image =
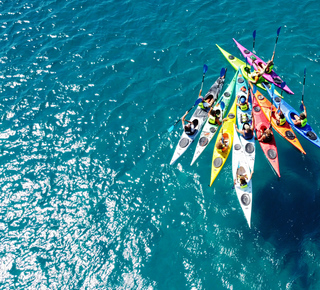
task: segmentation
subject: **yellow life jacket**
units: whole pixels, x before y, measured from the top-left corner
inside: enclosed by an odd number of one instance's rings
[[[216,122],[216,118],[212,118],[210,116],[208,122],[213,125],[218,124]]]
[[[227,146],[223,144],[222,147],[222,149],[218,149],[216,150],[220,153],[224,152],[227,148]]]
[[[266,71],[267,73],[271,73],[274,65],[271,65]]]
[[[248,106],[246,102],[245,104],[240,104],[240,108],[243,112],[244,111],[248,110]]]
[[[285,117],[281,119],[280,118],[279,125],[282,126],[286,123],[286,118]]]
[[[307,123],[307,118],[306,118],[302,120],[301,121],[301,127],[304,127]]]

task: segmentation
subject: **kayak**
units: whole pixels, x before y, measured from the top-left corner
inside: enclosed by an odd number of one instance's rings
[[[240,141],[243,147],[245,148],[244,151],[247,157],[247,161],[250,169],[252,171],[254,167],[255,155],[255,139],[253,134],[252,139],[246,139],[241,135],[239,134]],[[248,123],[251,127],[252,123],[252,116],[251,118],[252,110],[252,100],[250,94],[249,95],[248,106],[248,110],[242,111],[237,105],[237,125],[240,130],[243,130],[244,123]],[[242,97],[247,98],[248,94],[248,87],[245,79],[244,81],[240,68],[238,71],[238,76],[236,84],[236,97],[238,101]]]
[[[198,124],[194,133],[195,134],[189,135],[187,134],[183,131],[172,158],[170,162],[170,165],[174,164],[179,157],[185,152],[196,138],[201,130],[208,117],[208,114],[209,108],[207,108],[203,109],[199,106],[198,105],[190,119],[191,123],[193,120],[197,120]],[[225,81],[225,76],[221,76],[223,77],[219,77],[211,87],[207,93],[204,97],[204,99],[206,99],[212,95],[214,99],[214,103],[216,101]]]
[[[248,64],[247,66],[246,63],[232,55],[223,49],[218,45],[216,44],[220,51],[232,66],[235,70],[238,70],[239,66],[244,77],[246,79],[251,82],[254,81],[252,77],[250,75],[251,70],[251,66]],[[264,86],[260,83],[258,83],[257,86],[258,87],[264,90],[266,90]],[[266,81],[264,82],[263,82],[265,85],[270,86],[270,84]],[[275,92],[278,96],[282,97],[280,96],[282,95],[275,90]]]
[[[236,181],[238,175],[247,175],[248,178],[251,174],[251,170],[247,162],[247,159],[244,146],[242,146],[239,136],[236,130],[234,130],[233,150],[232,157],[232,166],[233,180],[236,180],[235,187],[235,190],[240,204],[250,229],[251,225],[252,199],[252,180],[250,179],[247,184],[247,187],[241,188],[238,179]]]
[[[308,123],[303,127],[301,127],[294,125],[293,121],[294,119],[294,115],[298,115],[299,117],[299,113],[292,107],[287,103],[276,96],[272,94],[271,90],[267,89],[268,92],[272,99],[274,104],[277,108],[280,106],[281,111],[283,112],[285,116],[288,123],[301,135],[316,146],[320,147],[320,140],[317,134],[316,133]]]
[[[233,133],[236,120],[236,99],[235,99],[231,108],[227,116],[228,120],[224,121],[221,127],[217,138],[216,141],[213,153],[212,163],[211,176],[210,187],[220,172],[228,157],[232,147],[233,141]],[[228,145],[225,151],[221,152],[218,151],[216,146],[220,139],[221,139],[222,135],[227,142]]]
[[[259,142],[262,149],[267,159],[279,177],[280,177],[278,154],[275,139],[273,135],[271,142],[266,143],[261,141]],[[262,111],[257,101],[257,93],[256,93],[254,98],[253,99],[253,108],[254,124],[256,133],[258,140],[261,136],[261,134],[260,130],[264,130],[268,128],[270,124],[269,123],[266,117]]]
[[[252,66],[252,64],[256,70],[258,65],[261,68],[265,67],[267,64],[260,58],[248,50],[233,38],[234,41],[244,57],[247,58],[248,63]],[[281,88],[281,84],[283,81],[272,69],[271,73],[264,73],[263,75],[264,79],[265,79],[271,83],[274,83],[277,87]],[[294,94],[291,90],[286,84],[283,89],[285,91],[290,94]],[[253,65],[253,60],[255,60],[255,62]]]
[[[302,147],[298,139],[294,133],[293,130],[288,122],[281,126],[277,124],[275,116],[276,109],[274,105],[272,108],[271,122],[272,126],[282,137],[293,145],[299,150],[303,153],[306,154],[306,153]],[[256,93],[256,98],[259,105],[267,119],[269,123],[270,122],[271,102],[266,98],[258,91]],[[253,85],[251,84],[250,83],[251,89],[253,89]]]
[[[203,128],[198,142],[195,151],[191,164],[192,165],[206,148],[214,136],[217,131],[220,125],[216,124],[211,124],[209,121],[209,117],[203,127]],[[214,107],[214,110],[220,110],[220,112],[224,111],[223,112],[223,115],[220,121],[221,122],[222,120],[226,115],[234,89],[237,75],[236,73],[229,85],[225,91],[219,99]],[[222,101],[224,102],[225,106],[224,110],[222,110],[221,106],[220,105]]]

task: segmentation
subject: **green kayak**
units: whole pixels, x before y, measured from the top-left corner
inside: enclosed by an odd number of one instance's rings
[[[224,56],[233,67],[236,71],[240,67],[243,77],[249,81],[253,81],[253,80],[250,75],[251,69],[251,67],[248,63],[246,66],[246,63],[232,55],[223,49],[218,45],[216,43],[216,45]],[[263,77],[261,81],[261,82],[256,85],[258,87],[262,89],[262,90],[266,90],[262,84],[263,83],[269,87],[270,89],[271,87],[271,86]],[[279,96],[281,97],[280,93],[279,93],[275,90],[274,89],[274,93]]]

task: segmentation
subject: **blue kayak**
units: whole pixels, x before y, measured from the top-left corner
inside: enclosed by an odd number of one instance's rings
[[[268,93],[272,99],[274,104],[277,108],[280,106],[281,111],[283,112],[285,116],[288,123],[300,134],[309,141],[320,148],[320,139],[312,128],[308,123],[303,127],[298,126],[294,125],[293,120],[295,119],[293,115],[298,115],[299,117],[299,113],[287,103],[282,99],[274,94],[272,94],[271,90],[266,86],[264,85]]]

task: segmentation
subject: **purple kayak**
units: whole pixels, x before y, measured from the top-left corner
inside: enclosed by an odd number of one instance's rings
[[[248,63],[252,66],[252,64],[256,70],[257,66],[258,65],[264,65],[265,67],[266,63],[264,61],[244,47],[233,38],[234,41],[241,52],[245,58],[247,58]],[[280,88],[281,88],[281,84],[283,81],[272,69],[271,73],[264,73],[263,76],[266,80]],[[294,94],[286,84],[283,90],[290,94]],[[253,60],[255,57],[255,62],[253,65]]]

